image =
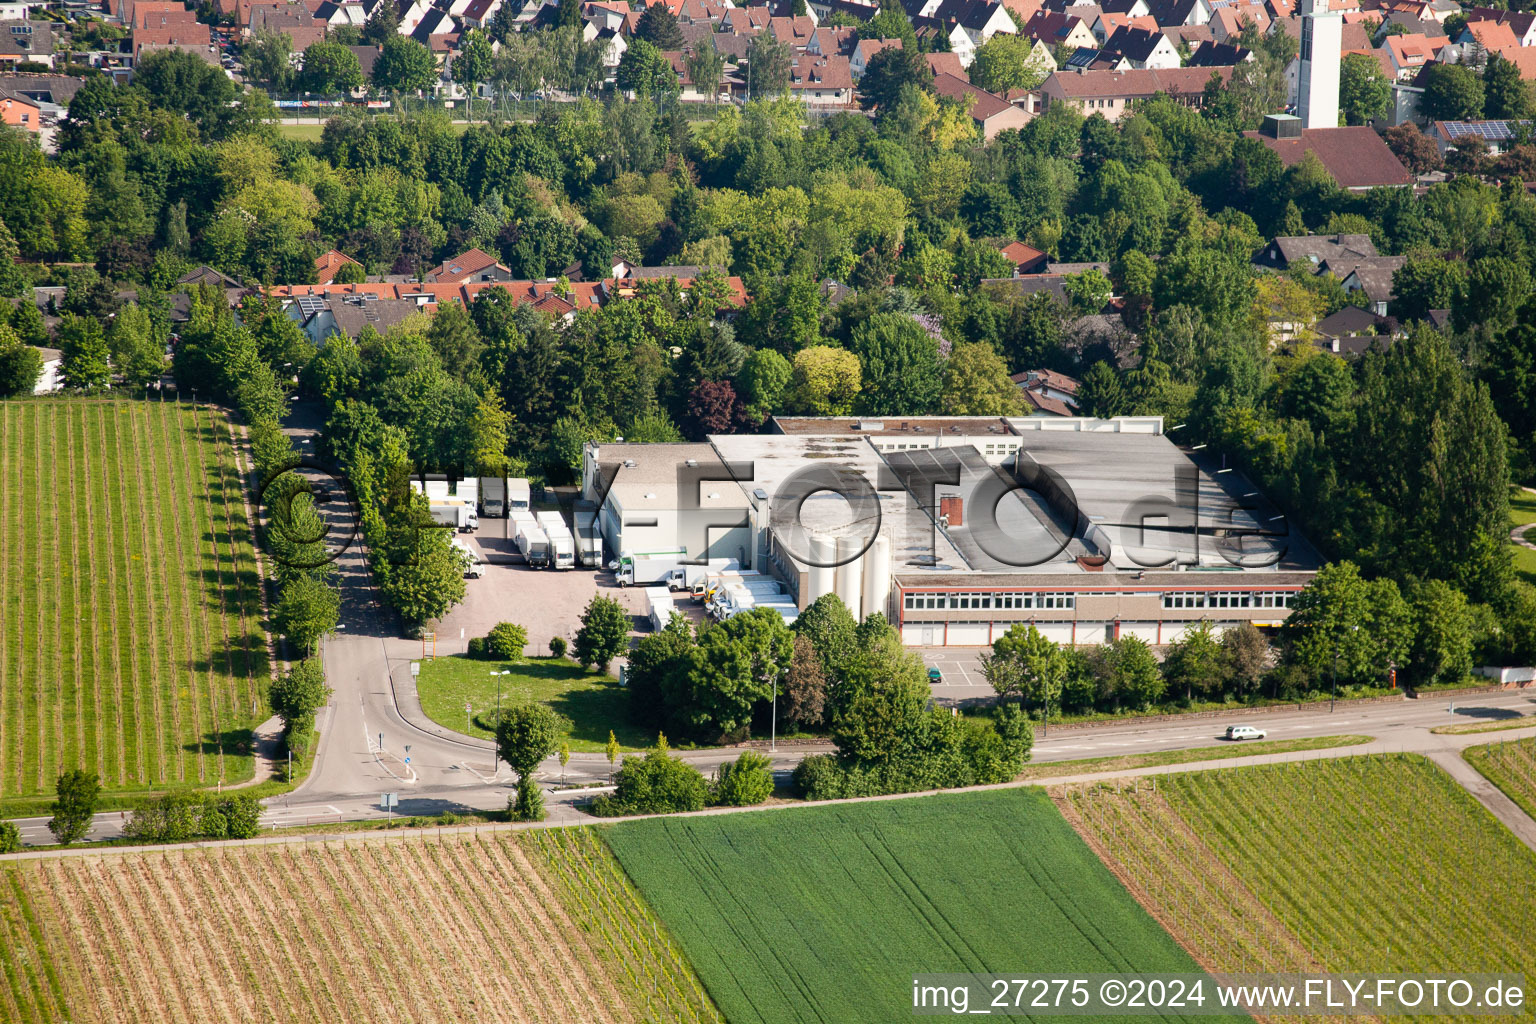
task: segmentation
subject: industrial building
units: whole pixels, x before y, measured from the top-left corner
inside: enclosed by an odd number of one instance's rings
[[[781,579],[801,609],[823,593],[836,592],[857,616],[882,612],[912,646],[984,646],[1018,622],[1030,622],[1060,644],[1093,644],[1132,634],[1157,645],[1172,642],[1194,624],[1277,626],[1318,567],[1317,555],[1250,483],[1217,456],[1173,443],[1159,417],[938,417],[877,420],[781,417],[771,421],[769,434],[714,435],[696,444],[590,444],[584,456],[583,497],[594,504],[609,557],[627,550],[639,557],[673,552],[695,563],[728,558]]]

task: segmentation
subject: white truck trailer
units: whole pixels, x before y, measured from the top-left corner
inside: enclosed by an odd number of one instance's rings
[[[620,567],[616,573],[617,585],[624,587],[632,585],[647,586],[665,585],[670,591],[685,591],[690,589],[695,580],[704,574],[706,567],[682,565],[671,559],[633,559]]]
[[[575,564],[575,541],[559,511],[539,511],[535,515],[538,525],[545,533],[549,543],[550,557],[550,567],[556,569],[566,569],[573,568]]]
[[[429,513],[433,521],[445,526],[450,526],[461,532],[469,532],[478,527],[478,515],[473,504],[461,501],[435,501],[429,507]]]
[[[532,567],[544,567],[550,564],[550,545],[548,537],[531,515],[524,513],[523,517],[514,519],[513,524],[515,528],[515,542],[526,563]]]
[[[574,528],[572,532],[575,540],[577,564],[583,567],[598,568],[601,564],[603,540],[597,523],[598,510],[595,503],[586,501],[577,501],[574,510]]]

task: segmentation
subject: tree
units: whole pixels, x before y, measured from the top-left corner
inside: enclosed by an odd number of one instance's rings
[[[633,93],[636,99],[667,96],[676,92],[679,86],[676,73],[669,59],[656,47],[645,40],[636,38],[632,40],[620,60],[616,73],[615,82],[620,89]]]
[[[19,852],[22,848],[22,843],[19,828],[13,821],[0,821],[0,854],[7,854]]]
[[[526,703],[503,709],[496,726],[496,740],[497,754],[518,776],[517,820],[542,820],[542,800],[533,775],[540,762],[555,752],[562,733],[563,720],[544,703]],[[524,816],[536,812],[536,817]]]
[[[304,574],[296,576],[283,585],[278,601],[273,610],[273,623],[305,657],[313,652],[318,641],[324,634],[334,629],[339,619],[340,601],[337,592],[321,580],[312,575]]]
[[[780,704],[780,716],[785,722],[813,726],[822,721],[826,702],[827,678],[819,656],[809,637],[797,631],[793,639],[793,649],[790,663],[785,675],[782,697]]]
[[[914,46],[889,47],[878,52],[870,60],[857,88],[860,107],[866,110],[875,109],[884,114],[893,111],[903,92],[909,87],[932,92],[934,75],[925,55]]]
[[[348,93],[361,88],[365,82],[357,56],[351,49],[338,43],[323,40],[312,44],[303,51],[301,81],[303,89],[308,92],[325,95],[336,93]]]
[[[792,367],[789,361],[773,349],[756,349],[748,355],[737,375],[736,390],[741,401],[743,414],[752,422],[761,422],[778,410],[783,396],[792,376]]]
[[[671,12],[664,3],[657,2],[647,6],[639,19],[635,29],[634,36],[651,44],[661,51],[677,51],[683,48],[684,40],[676,15]]]
[[[1391,85],[1375,58],[1367,54],[1352,53],[1344,56],[1340,69],[1339,96],[1341,109],[1348,125],[1363,125],[1387,116],[1391,101]]]
[[[308,658],[295,664],[269,685],[268,701],[273,713],[283,719],[288,736],[304,737],[313,729],[315,715],[330,700],[331,692],[325,681],[323,666],[319,658]]]
[[[1410,122],[1384,130],[1383,135],[1384,140],[1403,164],[1415,174],[1424,174],[1440,169],[1443,162],[1438,148],[1434,140],[1425,135],[1415,124]]]
[[[377,90],[395,94],[431,91],[438,79],[435,61],[430,51],[422,44],[406,36],[391,35],[383,44],[372,69],[372,81]]]
[[[395,3],[379,3],[365,23],[361,33],[361,42],[365,45],[381,46],[397,36],[399,27],[399,13]]]
[[[1489,119],[1525,120],[1531,118],[1536,111],[1536,95],[1531,84],[1522,78],[1519,68],[1512,62],[1497,53],[1489,53],[1481,75],[1485,99],[1482,114]]]
[[[999,32],[977,49],[968,72],[972,84],[987,91],[1000,95],[1012,90],[1029,90],[1038,87],[1054,69],[1044,58],[1035,53],[1035,42],[1033,38],[1022,34]]]
[[[100,324],[95,318],[66,313],[58,329],[59,342],[63,353],[63,378],[68,387],[84,390],[100,390],[110,387],[109,350]]]
[[[627,651],[629,646],[630,618],[620,604],[613,599],[596,596],[591,599],[583,613],[580,626],[575,637],[574,652],[577,660],[583,667],[595,666],[600,673],[606,673],[612,660]]]
[[[720,765],[711,793],[712,803],[721,806],[753,806],[763,803],[773,794],[774,783],[769,757],[755,751],[744,751],[734,762],[725,762]]]
[[[798,616],[792,628],[810,641],[826,676],[830,689],[834,690],[849,663],[859,650],[856,634],[859,623],[836,593],[827,593],[816,599]]]
[[[827,416],[846,415],[851,411],[855,399],[861,389],[861,365],[857,355],[844,349],[821,345],[816,345],[800,351],[794,356],[790,381],[786,399],[787,411],[799,411],[810,415]]]
[[[1337,678],[1345,682],[1371,683],[1384,678],[1389,664],[1406,664],[1412,627],[1411,612],[1392,580],[1366,580],[1352,562],[1342,561],[1325,566],[1295,598],[1282,632],[1287,660],[1302,665],[1317,675],[1337,673]]]
[[[1246,697],[1257,693],[1271,654],[1269,642],[1261,631],[1250,623],[1242,623],[1224,630],[1220,640],[1224,673],[1238,695]]]
[[[42,372],[43,364],[41,353],[34,347],[24,344],[13,329],[9,325],[0,324],[0,398],[31,395]]]
[[[1473,665],[1474,625],[1472,612],[1464,595],[1444,581],[1430,580],[1414,588],[1409,599],[1413,637],[1409,652],[1409,677],[1414,685],[1421,686],[1459,682],[1469,675]]]
[[[937,341],[910,316],[902,313],[877,313],[853,327],[849,348],[860,360],[862,386],[856,405],[862,415],[928,415],[936,409],[942,391]]]
[[[502,622],[492,627],[485,637],[485,651],[488,657],[503,661],[518,661],[522,659],[528,642],[527,628],[514,623]]]
[[[1439,252],[1421,249],[1408,252],[1404,265],[1395,271],[1393,277],[1393,291],[1396,296],[1390,311],[1400,320],[1428,320],[1430,310],[1451,308],[1460,291],[1467,272],[1463,263],[1444,259]]]
[[[1059,646],[1042,635],[1032,624],[1016,623],[1001,637],[994,641],[991,653],[982,655],[983,674],[1001,698],[1017,697],[1021,705],[1042,708],[1042,720],[1046,717],[1053,702],[1059,707],[1061,690],[1066,678],[1068,666],[1066,655]]]
[[[1106,662],[1111,672],[1113,691],[1118,699],[1140,709],[1149,708],[1163,696],[1166,685],[1155,656],[1144,640],[1134,636],[1124,636],[1107,645]]]
[[[1123,384],[1113,368],[1107,362],[1097,361],[1080,378],[1078,396],[1080,415],[1100,417],[1111,417],[1126,414],[1129,404]]]
[[[1224,660],[1219,642],[1208,623],[1200,623],[1191,627],[1169,647],[1163,666],[1163,673],[1170,687],[1183,689],[1186,702],[1193,701],[1197,693],[1203,698],[1215,698],[1221,694],[1224,675]]]
[[[472,120],[474,94],[478,85],[489,80],[493,70],[494,55],[490,41],[482,31],[470,30],[462,37],[458,55],[453,58],[450,68],[454,81],[465,88],[469,115]]]
[[[697,93],[709,95],[718,102],[719,87],[723,77],[724,59],[711,43],[705,42],[694,46],[686,61],[689,77]]]
[[[759,32],[750,39],[746,53],[748,89],[748,100],[754,100],[781,95],[787,88],[790,80],[791,52],[788,44],[777,40],[770,32]]]
[[[686,679],[687,689],[681,700],[674,700],[673,717],[700,738],[731,736],[749,727],[755,702],[772,698],[790,664],[794,640],[781,614],[772,609],[757,608],[738,614],[700,635]]]
[[[75,768],[59,774],[56,786],[56,798],[51,807],[53,816],[46,825],[60,844],[67,846],[85,837],[90,830],[101,786],[99,776]]]
[[[163,344],[148,312],[136,303],[127,303],[111,321],[107,331],[107,341],[112,363],[125,380],[131,383],[142,385],[159,380],[166,368]]]
[[[1464,64],[1434,63],[1426,69],[1424,91],[1420,101],[1420,115],[1428,119],[1452,121],[1480,119],[1483,115],[1484,91],[1483,83],[1474,70]]]
[[[286,33],[263,30],[258,30],[240,46],[240,55],[250,81],[263,84],[272,92],[288,92],[293,82],[292,44],[291,37]]]

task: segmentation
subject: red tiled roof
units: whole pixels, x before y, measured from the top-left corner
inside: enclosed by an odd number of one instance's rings
[[[945,73],[936,76],[933,85],[935,93],[966,103],[968,112],[975,120],[983,121],[1009,109],[1012,105],[1000,97],[972,85],[967,81]]]
[[[477,248],[467,251],[452,259],[446,261],[426,275],[431,281],[454,282],[462,282],[482,271],[498,265],[497,258]]]
[[[1292,166],[1301,161],[1307,151],[1312,151],[1340,186],[1347,189],[1412,184],[1413,177],[1374,129],[1363,126],[1305,129],[1298,139],[1277,139],[1252,131],[1243,133],[1250,138],[1256,138],[1278,155],[1285,166]]]
[[[1194,68],[1170,69],[1130,69],[1119,71],[1091,71],[1079,74],[1058,72],[1052,76],[1064,95],[1070,99],[1099,98],[1119,98],[1132,99],[1147,98],[1162,92],[1171,95],[1185,95],[1202,93],[1213,72],[1220,75],[1223,81],[1230,79],[1232,68]]]
[[[359,262],[333,248],[315,259],[315,263],[317,274],[317,281],[322,284],[331,283],[340,269],[344,266],[349,264],[361,266]]]
[[[952,52],[946,51],[935,53],[929,53],[925,55],[931,70],[936,75],[947,74],[967,82],[969,81],[968,75],[958,55]]]

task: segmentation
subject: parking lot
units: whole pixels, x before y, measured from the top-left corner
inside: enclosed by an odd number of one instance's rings
[[[958,704],[993,698],[996,694],[983,675],[980,659],[990,648],[940,647],[918,647],[913,649],[922,657],[926,667],[940,669],[943,679],[932,687],[934,697],[941,702]]]
[[[446,615],[437,627],[438,655],[462,652],[469,638],[483,635],[498,622],[508,621],[523,625],[529,633],[529,655],[548,655],[550,638],[560,636],[572,641],[587,603],[598,593],[616,599],[629,611],[639,631],[649,630],[644,622],[645,602],[643,591],[616,587],[611,572],[580,568],[567,570],[532,569],[526,566],[505,534],[508,519],[483,519],[478,531],[458,535],[463,541],[481,552],[487,563],[484,576],[466,580],[466,598]]]

